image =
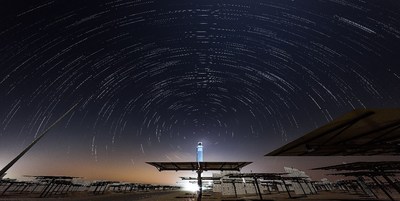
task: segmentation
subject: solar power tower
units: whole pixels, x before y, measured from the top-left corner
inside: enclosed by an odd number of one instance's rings
[[[197,155],[196,159],[197,157],[197,162],[203,162],[203,147],[202,142],[198,142],[197,151]]]
[[[38,142],[57,124],[70,113],[73,111],[78,104],[76,104],[72,107],[66,112],[58,119],[51,125],[42,133],[28,146],[18,155],[10,162],[3,168],[0,171],[0,179],[1,179],[5,176],[7,171],[23,156]]]
[[[202,176],[203,171],[240,171],[240,169],[252,163],[253,162],[203,162],[203,146],[201,142],[199,142],[197,147],[196,162],[146,162],[155,167],[160,171],[196,171],[198,175],[197,178],[199,190],[197,201],[201,201],[202,195]]]

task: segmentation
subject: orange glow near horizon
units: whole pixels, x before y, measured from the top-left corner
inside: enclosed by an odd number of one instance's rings
[[[55,175],[66,176],[81,177],[82,180],[88,181],[105,180],[123,182],[154,184],[167,185],[176,185],[176,182],[180,180],[179,177],[186,173],[177,172],[160,172],[152,166],[145,163],[141,164],[131,165],[129,166],[116,163],[98,163],[90,161],[80,160],[76,161],[58,161],[50,162],[41,157],[32,157],[30,158],[25,158],[22,160],[17,162],[7,173],[6,178],[16,178],[20,180],[27,180],[28,178],[23,176],[57,176]],[[3,159],[0,164],[5,167],[5,163]],[[191,175],[191,171],[186,174]]]

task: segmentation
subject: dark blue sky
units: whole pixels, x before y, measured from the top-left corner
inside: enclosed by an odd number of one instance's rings
[[[0,2],[0,167],[4,165],[64,112],[78,102],[78,108],[59,125],[8,173],[16,177],[26,174],[69,174],[73,176],[147,181],[155,182],[146,175],[157,174],[144,161],[177,161],[194,160],[196,141],[204,141],[205,160],[254,161],[250,169],[267,172],[266,162],[273,166],[277,159],[267,159],[264,154],[302,135],[355,108],[385,108],[398,107],[400,100],[400,3],[396,1],[286,1],[244,0],[214,1],[146,1],[142,0],[128,1],[20,1],[5,0]],[[302,166],[302,162],[296,159],[285,163]]]

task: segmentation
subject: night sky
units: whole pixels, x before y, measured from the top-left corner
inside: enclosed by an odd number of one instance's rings
[[[194,161],[197,141],[204,142],[204,161],[254,161],[245,171],[283,171],[282,165],[303,166],[313,160],[288,158],[284,159],[268,158],[263,155],[355,108],[387,108],[400,107],[400,2],[396,0],[372,1],[320,0],[125,0],[108,1],[90,0],[71,1],[67,0],[46,1],[1,0],[0,5],[0,168],[4,166],[53,122],[77,102],[79,106],[59,124],[8,172],[8,177],[19,178],[23,175],[60,175],[81,176],[87,179],[103,179],[157,183],[173,183],[179,180],[176,172],[160,173],[144,161]],[[313,167],[329,162],[325,159],[315,159]]]

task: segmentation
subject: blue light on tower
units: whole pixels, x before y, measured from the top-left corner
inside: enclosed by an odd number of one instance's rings
[[[203,162],[203,147],[202,142],[198,142],[197,149],[197,162]]]

